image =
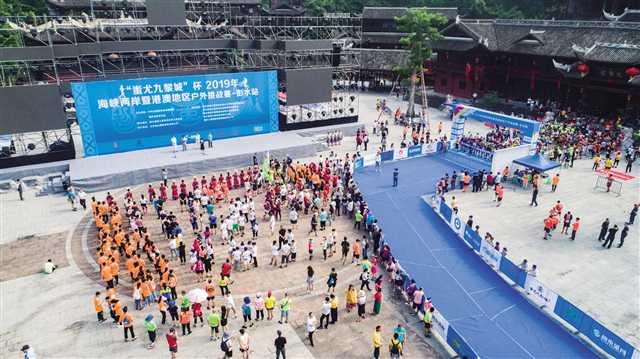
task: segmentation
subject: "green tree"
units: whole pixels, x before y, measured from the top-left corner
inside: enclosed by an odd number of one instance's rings
[[[423,65],[426,60],[431,58],[432,52],[431,43],[441,38],[438,29],[447,22],[446,18],[440,14],[428,12],[425,8],[416,8],[408,10],[406,14],[395,18],[399,31],[408,34],[400,39],[400,44],[409,51],[407,65],[398,72],[403,73],[408,73],[411,85],[408,103],[407,115],[411,117],[415,116],[415,97],[418,74],[422,74]]]

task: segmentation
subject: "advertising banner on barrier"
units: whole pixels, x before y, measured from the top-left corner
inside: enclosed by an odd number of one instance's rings
[[[466,224],[459,215],[454,213],[451,218],[450,225],[453,230],[461,237],[464,237],[465,230],[466,228]]]
[[[590,320],[583,320],[583,328],[579,330],[599,347],[606,352],[616,358],[625,359],[634,357],[634,349],[632,346],[617,335],[590,317],[587,318]]]
[[[450,207],[443,201],[441,201],[439,211],[441,215],[445,220],[448,224],[451,221],[452,211]]]
[[[77,111],[77,116],[86,156],[122,152],[171,145],[171,136],[176,136],[179,145],[182,137],[207,139],[209,132],[216,139],[266,133],[278,130],[277,71],[258,71],[232,73],[140,78],[117,80],[78,82],[70,83]]]
[[[554,309],[554,313],[574,327],[580,332],[589,338],[595,344],[603,350],[616,358],[627,359],[635,358],[634,353],[634,348],[628,343],[611,331],[596,321],[574,305],[559,295]]]
[[[482,240],[480,250],[480,254],[484,261],[492,267],[497,270],[500,268],[500,262],[502,258],[501,253],[494,248],[488,241]]]
[[[402,159],[407,158],[408,154],[407,153],[407,148],[398,148],[394,149],[394,160]]]
[[[413,157],[418,156],[422,154],[422,145],[413,145],[415,146],[410,146],[407,151],[408,158],[409,157]]]
[[[542,283],[535,277],[527,275],[524,288],[527,294],[531,300],[539,306],[543,306],[545,310],[554,311],[558,295],[553,291]]]
[[[447,320],[436,310],[433,314],[432,321],[432,330],[437,333],[444,339],[446,340],[449,327],[449,324]]]
[[[466,242],[477,252],[479,252],[481,247],[482,239],[475,231],[472,227],[466,227],[464,233],[463,237]]]
[[[478,358],[478,356],[457,332],[454,327],[449,327],[447,333],[446,341],[453,350],[457,353],[459,357],[465,358],[472,359]]]
[[[375,164],[375,160],[376,154],[374,153],[370,153],[372,154],[366,154],[362,157],[363,161],[363,166],[368,167],[366,166],[371,166]]]
[[[508,259],[503,257],[501,260],[499,270],[520,287],[525,288],[526,283],[527,273],[515,264]]]
[[[428,154],[435,153],[437,149],[437,143],[435,142],[431,142],[429,143],[423,144],[421,149],[423,155]]]
[[[390,161],[394,159],[394,152],[393,150],[389,150],[381,153],[381,161]]]

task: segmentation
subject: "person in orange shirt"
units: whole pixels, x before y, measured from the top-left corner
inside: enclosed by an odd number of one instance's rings
[[[97,262],[101,269],[102,269],[107,262],[107,258],[101,250],[98,254]]]
[[[572,229],[571,240],[575,240],[575,237],[580,226],[580,218],[578,217],[572,225]]]
[[[111,273],[111,267],[106,265],[102,267],[101,272],[101,276],[107,285],[108,289],[114,287],[113,276]]]
[[[510,175],[510,171],[508,166],[506,166],[503,171],[502,173],[503,177],[505,180],[508,179],[509,175]]]
[[[504,189],[502,185],[498,184],[496,187],[497,204],[496,207],[499,207],[501,204],[504,194]]]
[[[559,216],[563,215],[562,214],[563,206],[562,202],[558,200],[556,203],[556,205],[554,207],[555,213]]]
[[[152,302],[152,294],[151,290],[147,281],[142,281],[140,287],[140,291],[142,298],[143,301],[146,305],[151,306]]]
[[[215,300],[215,285],[212,281],[212,279],[208,279],[208,280],[205,284],[204,288],[207,293],[207,310],[210,310],[212,306],[215,307],[214,298]]]
[[[119,283],[119,265],[116,260],[116,259],[112,257],[111,259],[111,263],[109,265],[110,270],[111,274],[114,279],[116,287]]]
[[[545,234],[543,238],[544,240],[548,240],[548,237],[551,237],[551,231],[553,227],[553,216],[551,215],[544,220],[544,230]]]
[[[101,292],[97,291],[93,299],[93,305],[97,315],[97,319],[99,323],[106,321],[104,317],[104,308],[102,300],[100,298],[100,293]]]
[[[128,342],[128,332],[130,332],[132,339],[130,340],[134,341],[137,339],[134,332],[133,325],[134,322],[133,317],[128,311],[128,309],[126,306],[122,309],[123,313],[123,317],[121,319],[120,323],[123,325],[124,329],[124,334],[125,342]]]
[[[552,192],[555,192],[559,183],[560,179],[560,175],[559,173],[557,174],[552,179]]]
[[[168,284],[171,291],[172,296],[174,300],[177,299],[177,293],[176,289],[177,285],[177,278],[175,274],[174,274],[172,269],[171,271],[170,269],[169,274]]]
[[[467,190],[471,180],[471,178],[468,173],[465,173],[463,177],[463,192],[467,192]]]
[[[185,337],[187,330],[189,335],[192,333],[190,325],[191,313],[189,309],[187,308],[183,308],[180,314],[180,322],[182,330],[182,335]]]
[[[158,308],[161,314],[161,323],[163,326],[166,322],[166,314],[168,307],[167,301],[165,297],[161,295],[158,298]]]
[[[354,263],[359,266],[360,262],[361,246],[360,239],[357,239],[354,243],[352,247],[353,256],[352,257],[352,264]]]
[[[113,314],[114,323],[119,324],[121,324],[121,319],[124,315],[121,303],[118,299],[112,299],[111,302],[111,306]]]

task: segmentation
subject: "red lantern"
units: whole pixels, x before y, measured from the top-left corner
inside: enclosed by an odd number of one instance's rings
[[[625,70],[625,73],[630,77],[634,77],[640,75],[640,69],[639,69],[636,67],[630,67]]]
[[[584,63],[579,63],[576,68],[578,72],[579,72],[584,75],[585,74],[589,72],[589,67],[588,65]]]

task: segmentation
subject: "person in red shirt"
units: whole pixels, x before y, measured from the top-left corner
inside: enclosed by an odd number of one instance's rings
[[[178,349],[178,345],[177,336],[175,330],[175,328],[171,328],[167,334],[166,335],[166,339],[168,344],[172,359],[175,359]]]
[[[224,277],[230,277],[232,269],[232,266],[229,260],[227,259],[225,263],[222,264],[222,269],[221,271]]]

